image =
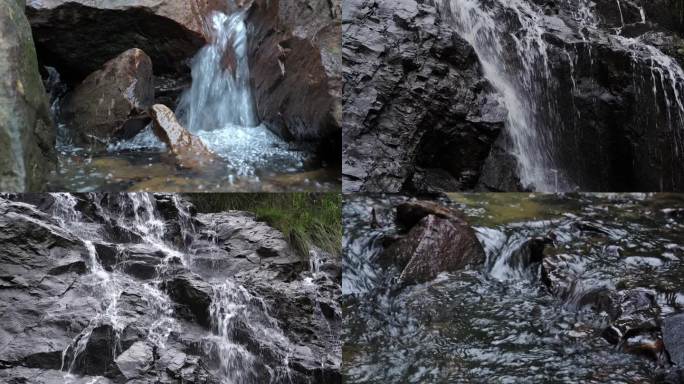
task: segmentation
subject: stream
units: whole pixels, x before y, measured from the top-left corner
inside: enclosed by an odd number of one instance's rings
[[[409,199],[401,196],[360,196],[348,198],[342,212],[345,227],[343,296],[345,380],[351,383],[507,383],[530,382],[559,383],[618,383],[675,382],[661,344],[661,321],[682,311],[684,304],[684,201],[681,196],[662,194],[476,194],[458,194],[443,203],[464,211],[486,253],[486,265],[470,270],[442,274],[427,283],[399,287],[397,281],[400,271],[393,266],[383,267],[378,262],[384,243],[400,230],[395,223],[394,207]],[[545,247],[541,264],[524,252],[528,240],[553,237],[553,246]],[[625,332],[625,339],[617,344],[609,341],[614,332]],[[639,309],[629,313],[630,304]],[[676,350],[669,349],[672,359]]]

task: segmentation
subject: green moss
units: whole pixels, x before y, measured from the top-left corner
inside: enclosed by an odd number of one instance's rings
[[[205,213],[233,210],[247,211],[255,214],[258,220],[262,220],[282,232],[286,237],[295,251],[303,257],[308,257],[309,247],[314,245],[326,251],[339,256],[341,252],[342,224],[341,219],[341,211],[342,197],[338,194],[294,193],[277,194],[257,193],[255,194],[192,194],[188,195],[199,211]]]

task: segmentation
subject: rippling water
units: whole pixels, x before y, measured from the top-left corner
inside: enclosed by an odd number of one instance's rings
[[[684,201],[681,197],[662,195],[565,195],[479,194],[450,196],[467,214],[487,252],[487,266],[481,269],[441,275],[429,283],[397,289],[395,283],[398,273],[395,268],[383,269],[375,261],[383,249],[383,238],[397,232],[393,219],[393,207],[405,198],[398,197],[350,197],[344,208],[345,238],[344,280],[345,342],[344,357],[347,382],[381,383],[528,382],[571,382],[632,383],[649,381],[658,374],[657,364],[647,358],[623,352],[600,337],[609,322],[607,314],[578,304],[573,294],[561,297],[553,294],[539,281],[539,266],[520,269],[505,260],[524,240],[553,232],[557,236],[553,254],[571,255],[569,279],[575,282],[572,289],[574,294],[604,287],[610,289],[640,288],[654,293],[662,316],[680,310],[684,304],[684,219],[681,211]],[[373,208],[380,226],[377,230],[371,226]]]

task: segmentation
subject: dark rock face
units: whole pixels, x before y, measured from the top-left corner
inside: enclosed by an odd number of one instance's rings
[[[27,12],[33,31],[41,62],[54,67],[70,82],[77,82],[101,67],[106,62],[127,50],[136,47],[148,53],[158,74],[189,72],[186,63],[205,43],[203,32],[203,16],[213,9],[224,9],[223,1],[205,0],[189,2],[164,0],[160,1],[139,0],[123,3],[115,1],[94,2],[89,0],[72,1],[56,0],[29,0],[27,4]]]
[[[418,283],[432,280],[440,273],[461,270],[469,266],[483,265],[486,257],[484,251],[472,228],[455,212],[434,202],[421,201],[405,203],[399,206],[397,210],[397,221],[410,228],[406,237],[402,238],[388,247],[382,257],[386,263],[397,265],[402,271],[400,278],[401,283]]]
[[[0,4],[0,64],[0,138],[0,190],[7,192],[37,192],[45,190],[47,175],[56,168],[55,136],[54,127],[49,111],[49,98],[41,81],[34,43],[29,25],[23,12],[23,2],[15,0],[3,0]]]
[[[344,31],[343,48],[345,89],[343,148],[344,190],[349,191],[375,191],[396,192],[409,189],[422,190],[435,184],[410,180],[421,175],[420,169],[440,169],[449,173],[462,189],[473,189],[479,177],[480,170],[503,126],[503,116],[487,83],[483,81],[476,55],[468,44],[460,39],[431,2],[411,0],[391,1],[352,0],[344,3],[343,19]],[[445,186],[451,189],[453,181]]]
[[[62,106],[61,117],[67,125],[75,142],[79,144],[90,144],[102,146],[117,137],[132,137],[141,131],[146,124],[131,124],[131,120],[145,111],[154,103],[154,79],[151,59],[142,50],[134,48],[126,51],[105,64],[102,69],[92,73],[71,92],[67,96]]]
[[[310,263],[295,256],[281,233],[242,211],[195,216],[191,203],[175,195],[53,195],[43,200],[37,195],[17,195],[0,197],[0,311],[0,381],[13,383],[32,382],[51,384],[62,383],[67,371],[74,375],[74,383],[162,383],[219,384],[235,373],[241,382],[291,382],[296,383],[341,382],[340,259],[315,250]],[[113,227],[136,236],[109,235]],[[213,254],[215,265],[202,260]],[[232,330],[222,334],[220,324]],[[222,321],[219,315],[232,315]]]
[[[342,37],[340,21],[341,1],[273,0],[254,0],[249,11],[247,21],[254,30],[250,35],[250,61],[252,80],[260,118],[271,129],[287,139],[293,139],[300,143],[311,143],[323,158],[335,164],[340,161],[340,139],[342,123],[342,110],[341,101],[342,91],[340,42]]]

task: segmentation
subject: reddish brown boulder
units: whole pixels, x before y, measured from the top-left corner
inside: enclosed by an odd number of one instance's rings
[[[183,168],[194,169],[201,169],[205,167],[216,163],[220,160],[213,152],[209,150],[199,138],[193,135],[182,126],[178,121],[173,111],[164,105],[155,105],[150,110],[150,114],[153,120],[154,134],[167,145],[169,149],[175,156],[177,161],[177,165]]]
[[[484,264],[486,257],[484,250],[476,236],[474,230],[464,221],[432,214],[421,217],[410,230],[407,236],[392,244],[383,254],[383,260],[399,266],[402,270],[400,280],[404,283],[419,283],[434,279],[439,273],[461,270],[469,267]]]
[[[259,117],[269,128],[287,138],[310,143],[317,147],[321,155],[336,163],[340,163],[341,143],[342,109],[341,0],[319,1],[297,0],[254,0],[249,10],[247,21],[254,30],[250,35],[250,54],[251,72]]]
[[[109,142],[113,138],[122,133],[127,121],[143,112],[154,103],[154,81],[151,59],[141,50],[136,48],[126,51],[105,64],[103,68],[91,74],[71,92],[67,96],[62,107],[62,118],[69,128],[74,140],[78,144],[86,144],[100,146]]]

